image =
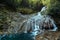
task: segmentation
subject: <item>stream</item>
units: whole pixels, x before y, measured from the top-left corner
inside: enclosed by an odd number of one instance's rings
[[[29,17],[28,18],[25,16],[21,15],[21,17],[23,17],[23,18],[27,18],[26,21],[23,22],[23,23],[21,23],[21,25],[20,25],[21,27],[18,26],[14,27],[14,29],[12,29],[12,32],[15,32],[14,34],[3,34],[3,35],[0,35],[0,40],[35,40],[36,35],[41,35],[44,34],[44,32],[47,30],[47,31],[57,31],[58,28],[57,27],[55,24],[54,20],[51,17],[47,15],[42,15],[41,12],[43,12],[47,8],[43,7],[40,12],[37,12],[37,14]],[[11,29],[10,29],[11,32]],[[22,22],[22,21],[21,21]],[[22,26],[21,25],[22,25]],[[19,33],[18,33],[19,32]]]

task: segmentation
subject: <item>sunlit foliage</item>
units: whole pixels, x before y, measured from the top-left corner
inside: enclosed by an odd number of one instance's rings
[[[42,5],[49,6],[50,6],[50,1],[52,0],[42,0],[40,1],[44,4]]]

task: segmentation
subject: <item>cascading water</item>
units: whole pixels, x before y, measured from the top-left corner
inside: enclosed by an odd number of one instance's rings
[[[46,9],[44,6],[41,11],[41,12],[38,12],[37,15],[34,16],[28,19],[26,25],[25,23],[26,27],[26,28],[24,32],[27,33],[27,31],[30,27],[32,29],[30,30],[32,34],[36,36],[36,35],[40,34],[46,30],[47,28],[49,32],[50,31],[56,31],[57,29],[56,25],[55,24],[53,19],[46,15],[42,15],[41,13],[42,12]]]
[[[54,22],[54,20],[52,18],[50,18],[50,16],[47,15],[42,15],[41,12],[45,11],[46,10],[46,7],[43,7],[41,11],[37,13],[38,14],[32,17],[30,17],[28,19],[26,18],[27,20],[26,21],[24,20],[23,23],[22,22],[20,26],[17,27],[15,24],[16,27],[14,27],[14,29],[12,31],[16,33],[18,32],[19,33],[18,30],[21,31],[20,33],[22,32],[25,32],[21,34],[15,34],[13,35],[13,34],[7,36],[6,34],[2,35],[2,36],[0,35],[0,40],[2,39],[2,40],[10,40],[11,39],[11,40],[17,40],[18,39],[18,40],[34,40],[29,37],[32,37],[31,35],[33,35],[33,37],[35,39],[35,37],[36,35],[41,34],[45,32],[45,30],[47,30],[48,29],[48,31],[56,31],[57,30],[57,28]],[[25,18],[25,16],[22,15],[20,15],[23,16],[23,18]],[[23,30],[19,30],[19,29],[23,29]],[[24,25],[21,27],[21,25]],[[29,33],[31,33],[30,35]],[[8,30],[11,31],[11,30]],[[19,21],[18,22],[19,23]],[[25,33],[27,33],[25,34]],[[16,38],[16,39],[15,38]],[[28,39],[27,39],[28,38]]]

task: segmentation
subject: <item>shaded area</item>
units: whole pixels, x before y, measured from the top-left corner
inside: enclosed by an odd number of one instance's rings
[[[26,33],[18,34],[20,33],[16,34],[10,34],[6,35],[3,37],[1,38],[0,36],[1,40],[35,40],[31,37],[34,37],[29,33],[24,34]]]

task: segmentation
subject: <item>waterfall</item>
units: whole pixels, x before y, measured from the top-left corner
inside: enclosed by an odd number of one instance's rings
[[[36,35],[35,36],[42,33],[43,31],[44,33],[44,30],[48,29],[48,31],[56,31],[57,29],[56,25],[55,25],[54,21],[50,16],[46,15],[42,15],[41,12],[45,11],[46,7],[43,7],[41,11],[37,13],[38,14],[28,19],[26,25],[25,23],[26,27],[25,32],[27,33],[28,28],[31,28],[31,31],[32,35]],[[51,30],[51,28],[52,28],[52,29]]]
[[[17,40],[18,39],[21,40],[21,38],[25,40],[26,39],[26,40],[30,40],[31,38],[30,37],[33,37],[34,40],[37,34],[38,35],[38,34],[43,34],[47,30],[47,31],[56,31],[57,30],[57,28],[54,21],[50,16],[47,15],[42,15],[41,12],[45,11],[46,10],[46,7],[43,7],[41,11],[37,13],[38,14],[32,17],[28,17],[29,15],[27,16],[26,15],[24,16],[20,14],[19,17],[20,17],[20,15],[21,15],[21,18],[18,19],[17,22],[13,22],[12,25],[14,24],[14,27],[12,29],[11,28],[8,31],[12,33],[16,33],[16,34],[11,34],[7,36],[7,33],[4,33],[4,35],[0,35],[0,40],[2,39],[3,40],[4,39],[4,40],[8,40],[9,39],[9,40],[11,39],[14,40],[14,39]],[[21,31],[20,33],[23,32],[22,34],[17,34],[17,33],[19,33],[18,30]],[[26,20],[24,20],[26,18]],[[22,20],[21,20],[22,17]],[[28,36],[28,39],[27,39]],[[14,38],[17,38],[17,39]],[[17,24],[19,24],[17,25]],[[25,34],[25,33],[27,33]],[[29,36],[31,36],[29,37]],[[26,38],[24,39],[24,38]],[[15,23],[15,24],[14,23]],[[19,26],[20,25],[20,26]],[[12,32],[11,31],[12,31]],[[31,34],[30,34],[31,33]],[[17,35],[16,34],[17,34]],[[24,34],[24,35],[23,34]],[[12,38],[13,38],[13,39]]]

